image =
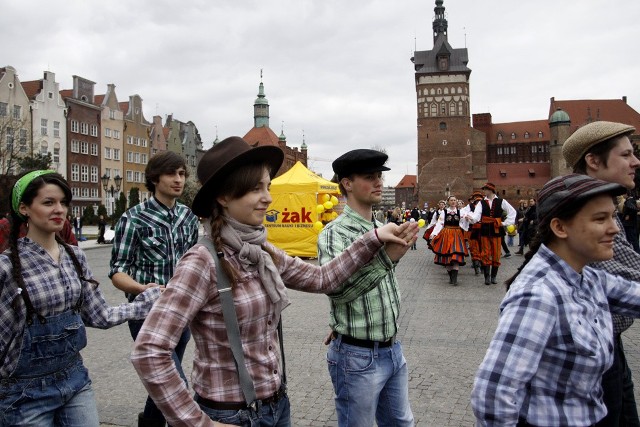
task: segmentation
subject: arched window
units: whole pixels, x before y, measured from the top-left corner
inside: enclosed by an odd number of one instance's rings
[[[454,116],[456,115],[456,104],[455,102],[451,102],[449,106],[449,115]]]
[[[46,155],[48,152],[48,143],[45,141],[44,140],[41,144],[41,149],[40,151],[42,155]]]
[[[462,101],[459,101],[458,104],[458,114],[459,116],[463,116],[464,114],[463,105]]]
[[[440,130],[447,130],[447,126],[446,122],[440,122],[439,126]]]
[[[538,133],[538,138],[543,138],[543,133],[544,132],[540,131]]]
[[[440,112],[442,116],[446,115],[446,105],[443,101],[440,106]]]
[[[516,134],[517,133],[513,132],[511,134],[511,139],[514,140],[516,139]]]
[[[442,94],[442,90],[441,88],[437,88],[436,90],[436,94],[440,95]]]
[[[527,139],[529,139],[530,135],[529,132],[525,132],[524,134],[524,138]]]
[[[430,106],[430,115],[435,117],[436,115],[437,117],[437,104],[435,103],[431,103]]]
[[[444,93],[445,95],[449,94],[449,88],[447,87],[444,88]]]
[[[497,134],[497,139],[498,141],[502,141],[503,140],[503,136],[501,132]]]

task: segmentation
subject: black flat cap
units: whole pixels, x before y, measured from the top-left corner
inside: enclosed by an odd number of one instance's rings
[[[390,169],[384,165],[388,159],[388,155],[379,151],[370,149],[357,149],[348,152],[337,158],[332,164],[333,171],[338,177],[338,179],[354,174],[363,174],[384,171],[389,171]]]

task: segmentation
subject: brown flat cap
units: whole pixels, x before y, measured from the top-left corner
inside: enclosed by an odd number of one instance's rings
[[[568,165],[573,168],[588,151],[589,149],[597,144],[618,136],[634,133],[636,129],[632,126],[620,123],[604,121],[596,121],[583,126],[574,132],[564,143],[562,149],[563,156]]]

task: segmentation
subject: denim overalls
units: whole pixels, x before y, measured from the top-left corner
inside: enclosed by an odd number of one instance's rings
[[[20,292],[27,309],[26,323],[23,334],[23,341],[17,366],[9,378],[0,380],[0,426],[68,426],[91,427],[99,425],[96,405],[87,370],[83,364],[79,351],[87,345],[86,330],[79,313],[82,305],[83,297],[82,292],[75,306],[65,312],[47,317],[37,314],[25,289]]]

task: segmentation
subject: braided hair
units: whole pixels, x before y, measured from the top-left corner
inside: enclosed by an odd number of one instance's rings
[[[9,257],[12,267],[12,278],[18,286],[23,292],[26,290],[18,245],[18,240],[24,227],[27,227],[27,219],[12,210],[11,213],[11,226],[9,240]],[[72,196],[71,190],[66,181],[60,174],[54,173],[49,173],[36,178],[25,188],[21,201],[25,205],[30,206],[41,188],[48,184],[54,184],[61,188],[65,196],[66,202],[70,203]],[[56,234],[55,238],[57,243],[61,244],[73,263],[77,274],[81,282],[88,282],[96,286],[100,283],[93,279],[87,279],[84,275],[81,265],[73,249]],[[17,306],[22,298],[17,295],[12,306],[17,310]]]
[[[210,237],[219,253],[223,245],[223,241],[221,235],[221,230],[226,224],[223,207],[216,199],[220,196],[228,196],[235,199],[240,198],[256,187],[262,178],[265,170],[269,170],[270,166],[266,163],[256,163],[243,166],[235,170],[223,179],[217,194],[211,195],[213,201],[212,214],[210,218]],[[223,257],[220,260],[223,271],[227,274],[231,286],[236,286],[239,274],[227,259]],[[277,265],[277,259],[275,253],[266,246],[261,247],[268,253]]]

